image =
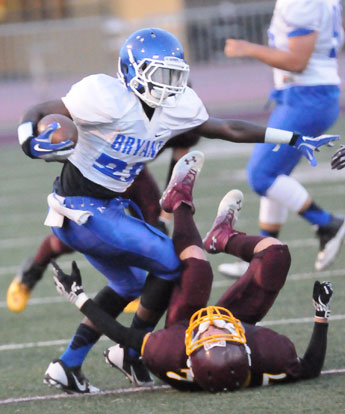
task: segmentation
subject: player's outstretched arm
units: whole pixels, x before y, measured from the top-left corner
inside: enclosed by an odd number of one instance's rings
[[[328,319],[330,315],[330,302],[333,292],[332,284],[329,282],[323,282],[315,281],[313,291],[312,303],[315,309],[315,322],[311,339],[307,349],[301,362],[302,371],[300,376],[304,379],[317,377],[320,373],[323,365],[326,353],[327,343]]]
[[[308,160],[312,166],[318,165],[314,155],[314,151],[318,151],[318,148],[324,145],[331,146],[332,142],[339,139],[339,135],[324,135],[313,138],[304,136],[296,132],[289,131],[273,128],[267,128],[250,122],[238,120],[209,118],[206,122],[194,129],[200,134],[207,138],[218,138],[227,141],[241,143],[259,143],[288,144],[295,148],[303,154]]]
[[[82,281],[79,269],[75,261],[72,262],[72,270],[70,275],[63,272],[56,262],[52,260],[53,274],[54,281],[58,293],[77,306],[82,313],[91,321],[100,332],[121,345],[127,347],[131,347],[140,352],[143,340],[147,332],[131,328],[125,327],[115,320],[98,306],[95,302],[86,295],[82,286]]]
[[[50,138],[54,131],[59,127],[57,123],[51,125],[38,136],[37,125],[40,119],[49,114],[54,113],[58,113],[70,117],[70,115],[67,109],[61,100],[54,100],[30,107],[24,114],[18,127],[18,140],[25,154],[32,158],[40,158],[46,161],[62,161],[68,158],[73,151],[74,144],[73,141],[67,140],[56,144],[50,143]]]

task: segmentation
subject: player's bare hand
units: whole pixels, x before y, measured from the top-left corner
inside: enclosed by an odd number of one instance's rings
[[[225,45],[224,51],[226,56],[230,58],[237,57],[243,57],[248,56],[247,51],[250,44],[250,43],[244,40],[231,39],[227,39]]]

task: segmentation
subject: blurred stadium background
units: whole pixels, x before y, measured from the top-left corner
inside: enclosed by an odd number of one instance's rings
[[[130,33],[142,27],[157,26],[169,30],[179,38],[185,47],[186,57],[191,65],[191,81],[213,115],[240,116],[261,116],[268,91],[272,85],[271,69],[262,64],[242,59],[226,60],[223,53],[224,42],[227,37],[238,37],[261,43],[266,43],[266,32],[272,13],[274,0],[231,0],[149,0],[145,1],[131,0],[0,0],[0,85],[1,91],[0,140],[7,141],[13,138],[13,131],[24,108],[33,103],[62,96],[73,82],[88,74],[101,72],[116,75],[117,53],[122,43]],[[345,62],[343,56],[339,63],[343,75],[345,70]]]
[[[49,230],[42,225],[46,210],[46,197],[61,166],[56,163],[47,164],[33,161],[23,155],[17,143],[16,127],[22,113],[29,105],[63,96],[75,81],[88,74],[102,72],[115,76],[117,68],[117,52],[128,34],[141,27],[158,26],[173,32],[183,43],[191,69],[191,80],[195,89],[213,115],[253,120],[265,124],[270,110],[265,106],[272,83],[271,69],[262,64],[246,59],[226,60],[223,55],[224,40],[229,37],[238,37],[266,44],[266,32],[272,13],[275,0],[222,0],[0,0],[0,268],[0,412],[61,413],[108,412],[109,407],[118,413],[157,413],[166,412],[212,413],[232,407],[239,412],[266,413],[298,413],[302,412],[343,413],[344,375],[326,376],[299,384],[218,396],[182,394],[171,391],[131,395],[106,395],[100,398],[53,400],[58,393],[42,385],[42,376],[50,360],[60,354],[80,319],[79,313],[57,296],[49,274],[35,290],[27,309],[21,314],[12,314],[7,308],[5,300],[6,290],[21,262],[31,254]],[[309,226],[292,214],[282,233],[282,239],[290,245],[293,261],[287,284],[269,315],[267,323],[293,340],[299,352],[303,353],[311,331],[311,285],[316,278],[332,280],[336,287],[325,370],[345,369],[344,327],[345,305],[344,251],[331,269],[319,274],[312,271],[318,245]],[[235,186],[245,193],[244,213],[240,221],[242,231],[257,232],[258,197],[251,192],[246,183],[245,166],[252,146],[217,142],[201,142],[200,149],[205,151],[207,161],[196,188],[197,222],[202,234],[208,230],[223,193]],[[330,148],[318,154],[319,166],[312,171],[305,160],[295,173],[320,204],[344,215],[344,172],[329,171]],[[86,362],[85,372],[95,384],[104,389],[116,389],[129,386],[123,376],[106,367],[102,359],[102,352],[109,343],[101,341]],[[75,254],[84,274],[84,287],[87,292],[96,292],[104,283],[104,278],[95,276],[94,272],[81,256]],[[165,180],[167,155],[162,155],[151,167],[162,189]],[[231,282],[215,272],[213,299]],[[331,132],[345,135],[345,97],[342,93],[342,116]],[[340,55],[340,74],[345,79],[345,52]],[[214,269],[225,257],[211,256]],[[72,256],[60,259],[67,270]],[[28,398],[27,402],[15,403],[19,398]],[[131,316],[125,315],[123,321],[128,324]],[[39,401],[51,395],[50,401]]]

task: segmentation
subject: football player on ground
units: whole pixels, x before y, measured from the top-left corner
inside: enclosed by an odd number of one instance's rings
[[[326,136],[311,138],[289,131],[264,127],[243,121],[210,118],[203,104],[195,92],[187,86],[189,66],[185,61],[182,45],[173,35],[163,29],[147,28],[133,33],[124,43],[120,51],[117,79],[104,74],[90,75],[74,85],[64,98],[32,106],[26,111],[18,128],[18,137],[23,150],[29,157],[53,161],[68,158],[54,184],[54,192],[48,196],[49,212],[45,222],[63,243],[84,254],[91,264],[107,278],[109,284],[93,299],[114,318],[136,297],[141,296],[140,304],[132,323],[132,328],[152,331],[167,307],[169,297],[175,282],[180,277],[181,263],[171,239],[141,219],[133,218],[125,213],[129,205],[141,214],[135,203],[122,197],[145,165],[157,156],[162,147],[172,138],[190,130],[208,138],[218,138],[233,142],[268,142],[293,146],[303,153],[311,162],[315,164],[314,150],[335,140],[339,136]],[[85,392],[97,391],[85,378],[80,382],[81,366],[89,351],[101,335],[87,317],[80,325],[67,348],[57,361],[50,364],[46,376],[51,377],[58,373],[70,379],[69,388],[74,391]],[[78,130],[78,141],[74,149],[70,141],[53,144],[49,142],[49,133],[35,134],[38,120],[50,113],[58,113],[72,118]],[[130,373],[134,371],[137,384],[151,384],[152,380],[142,364],[137,351],[129,349],[126,356]],[[188,162],[196,163],[191,156]]]
[[[268,34],[269,38],[269,46],[258,45],[243,40],[231,39],[226,40],[225,53],[229,58],[238,57],[249,57],[254,58],[274,68],[274,88],[269,98],[276,103],[268,123],[269,127],[296,130],[308,136],[315,136],[325,133],[337,120],[340,108],[339,98],[340,94],[337,55],[343,45],[344,33],[342,26],[342,5],[340,0],[277,0]],[[259,216],[260,234],[277,237],[282,226],[286,221],[289,210],[297,213],[317,229],[316,234],[319,240],[319,250],[314,268],[319,271],[325,269],[334,262],[345,238],[345,226],[344,217],[335,215],[317,205],[304,187],[290,175],[301,159],[301,153],[290,146],[282,146],[276,151],[272,151],[274,144],[268,144],[255,146],[247,167],[249,185],[260,197],[260,209]],[[247,266],[236,263],[231,265],[221,265],[220,272],[230,275],[241,275]]]
[[[193,219],[194,207],[192,193],[194,182],[203,161],[203,154],[194,152],[193,156],[198,159],[197,165],[191,166],[187,164],[188,158],[182,159],[176,166],[171,180],[162,198],[162,208],[174,214],[173,242],[182,262],[181,280],[174,286],[164,328],[152,333],[125,327],[114,321],[84,293],[80,273],[74,261],[71,275],[64,274],[57,264],[53,263],[54,279],[58,292],[66,297],[80,309],[108,337],[119,343],[107,349],[105,353],[106,361],[123,372],[134,383],[124,361],[124,348],[131,347],[141,352],[144,363],[161,380],[180,390],[233,391],[244,387],[265,385],[313,378],[319,375],[325,358],[327,339],[329,304],[332,294],[332,285],[328,282],[314,282],[313,303],[316,310],[313,334],[303,358],[298,357],[293,343],[286,337],[270,329],[256,325],[269,311],[286,279],[291,260],[288,247],[273,237],[252,236],[236,231],[234,227],[242,207],[243,195],[239,190],[232,190],[221,201],[216,218],[203,243]],[[203,244],[209,253],[225,252],[249,261],[250,265],[246,273],[227,290],[214,306],[207,306],[212,284],[213,273],[203,248]],[[60,382],[46,375],[46,382],[58,384],[63,390],[66,384],[60,377]]]

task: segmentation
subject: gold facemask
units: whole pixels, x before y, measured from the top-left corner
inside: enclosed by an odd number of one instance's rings
[[[241,322],[233,316],[231,312],[225,308],[216,306],[208,306],[210,307],[202,308],[193,314],[190,320],[189,326],[186,331],[185,343],[187,356],[188,356],[197,349],[202,346],[223,341],[230,341],[237,342],[242,344],[246,344],[246,337]],[[206,331],[210,325],[212,325],[223,330],[221,334],[206,336],[200,339],[200,335]]]

